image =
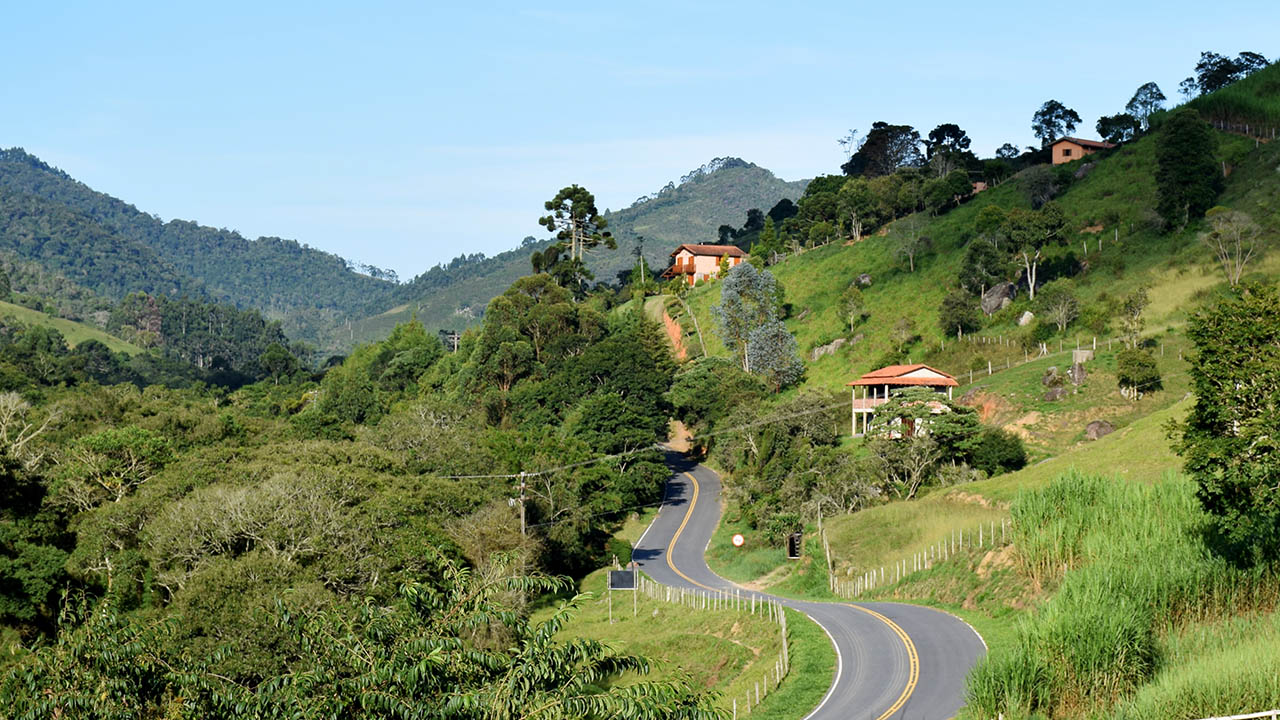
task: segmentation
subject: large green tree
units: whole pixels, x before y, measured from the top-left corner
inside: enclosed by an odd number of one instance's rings
[[[1128,113],[1119,113],[1114,115],[1099,117],[1095,127],[1097,132],[1105,141],[1118,144],[1131,140],[1142,128],[1140,119]]]
[[[1191,108],[1183,108],[1173,112],[1161,126],[1156,142],[1155,154],[1158,165],[1156,173],[1157,195],[1157,211],[1171,226],[1180,227],[1200,217],[1213,206],[1222,185],[1221,173],[1214,160],[1215,140],[1210,126]]]
[[[774,276],[768,270],[759,270],[749,263],[740,263],[727,274],[721,283],[721,301],[711,309],[718,333],[725,345],[737,358],[743,369],[749,371],[747,347],[752,332],[778,318],[779,290]]]
[[[1046,251],[1049,247],[1062,241],[1066,223],[1065,216],[1057,203],[1049,202],[1039,210],[1034,211],[1016,208],[1008,212],[1004,223],[1005,233],[1009,238],[1016,258],[1023,265],[1029,300],[1035,301],[1037,283],[1037,271]]]
[[[1280,558],[1280,292],[1273,286],[1254,286],[1237,289],[1232,296],[1194,315],[1187,332],[1197,351],[1189,368],[1197,400],[1180,429],[1177,448],[1184,459],[1186,471],[1198,481],[1200,502],[1216,519],[1219,533],[1235,550],[1265,561]]]
[[[1125,108],[1128,114],[1138,119],[1141,125],[1141,129],[1145,131],[1150,127],[1150,119],[1151,115],[1162,108],[1166,97],[1155,82],[1147,82],[1137,89]]]
[[[1047,100],[1033,115],[1033,133],[1041,142],[1042,147],[1047,147],[1059,138],[1073,132],[1081,120],[1078,113],[1056,100]]]

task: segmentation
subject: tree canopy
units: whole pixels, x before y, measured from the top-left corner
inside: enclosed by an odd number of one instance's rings
[[[1080,115],[1057,100],[1048,100],[1034,113],[1032,127],[1033,133],[1041,142],[1042,147],[1047,147],[1056,140],[1073,132],[1081,120]]]

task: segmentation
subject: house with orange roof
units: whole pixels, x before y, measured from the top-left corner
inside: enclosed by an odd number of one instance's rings
[[[662,274],[662,278],[685,277],[688,285],[718,277],[722,260],[727,257],[729,268],[742,262],[749,256],[739,248],[732,245],[682,244],[671,253],[672,263]]]
[[[1051,148],[1052,164],[1056,165],[1071,162],[1096,151],[1115,148],[1117,144],[1069,137],[1063,137],[1052,143]]]
[[[908,387],[928,387],[952,400],[953,389],[959,385],[958,381],[951,375],[923,364],[890,365],[865,374],[859,378],[848,383],[852,393],[851,435],[865,435],[876,408],[887,402],[893,390]],[[933,412],[942,412],[946,406],[939,402]]]

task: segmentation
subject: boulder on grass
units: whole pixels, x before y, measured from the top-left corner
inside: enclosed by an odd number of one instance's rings
[[[1018,326],[1023,327],[1027,326],[1034,320],[1035,316],[1031,311],[1026,311],[1018,318],[1017,322]]]
[[[1087,424],[1085,431],[1087,440],[1094,441],[1114,432],[1115,428],[1112,424],[1104,420],[1095,420]]]
[[[1055,402],[1060,400],[1067,395],[1066,387],[1058,386],[1050,388],[1045,394],[1043,399],[1048,402]]]

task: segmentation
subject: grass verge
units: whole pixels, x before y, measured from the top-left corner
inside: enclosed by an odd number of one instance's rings
[[[655,600],[640,594],[633,599],[630,592],[614,592],[611,607],[603,569],[586,577],[580,589],[594,594],[561,632],[564,636],[596,639],[653,660],[653,668],[647,679],[662,680],[686,673],[696,686],[719,693],[721,706],[729,711],[737,698],[741,714],[743,701],[774,663],[783,651],[780,626],[762,616],[739,611],[693,609],[663,600]],[[822,629],[802,614],[788,611],[792,671],[753,713],[767,712],[769,718],[801,718],[817,705],[829,687],[835,665],[834,650]],[[534,613],[535,621],[549,615],[554,609],[545,606]],[[636,676],[622,676],[615,681],[624,684],[636,680]]]

